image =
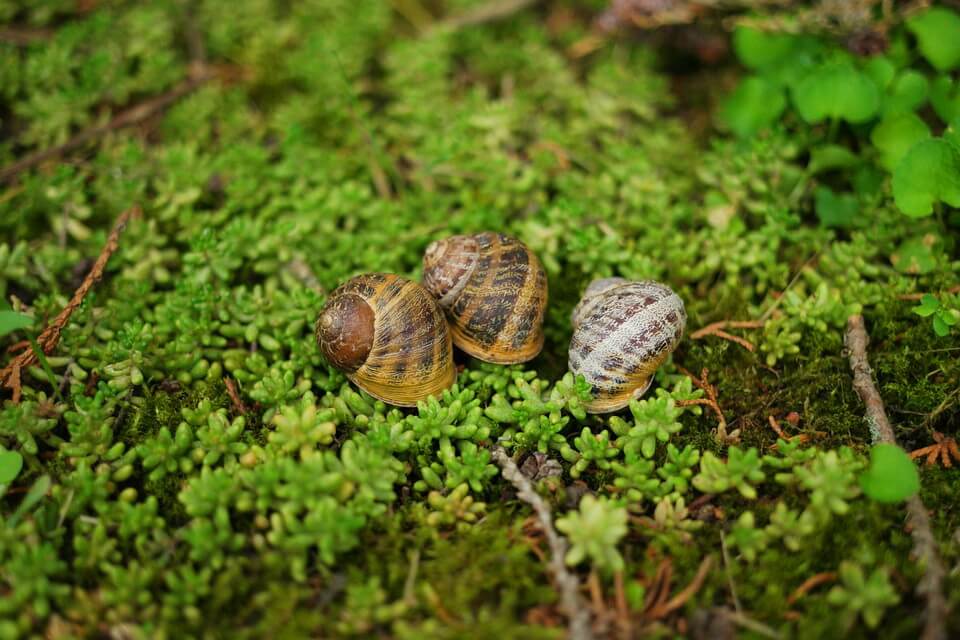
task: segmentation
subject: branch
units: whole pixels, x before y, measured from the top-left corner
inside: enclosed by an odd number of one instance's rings
[[[134,205],[119,216],[100,254],[80,286],[65,307],[41,333],[36,341],[45,354],[51,354],[56,348],[62,331],[69,321],[72,314],[82,303],[89,290],[100,280],[109,259],[119,246],[119,237],[131,218],[139,218],[141,214],[140,206]],[[16,356],[4,369],[0,370],[0,385],[12,390],[14,403],[19,402],[21,391],[20,375],[21,371],[37,363],[37,355],[31,348]]]
[[[140,123],[169,106],[184,96],[190,93],[212,78],[213,74],[206,70],[202,70],[193,74],[169,91],[165,93],[145,101],[120,113],[109,121],[83,130],[63,144],[31,153],[10,165],[0,169],[0,183],[10,182],[21,173],[38,165],[47,160],[73,151],[90,141],[102,136],[110,131],[120,129]]]
[[[471,10],[445,19],[437,23],[429,31],[455,31],[467,27],[474,26],[502,19],[507,18],[537,3],[539,0],[494,0]]]
[[[926,599],[924,630],[921,637],[925,640],[947,640],[946,622],[948,607],[943,592],[945,570],[940,558],[927,511],[918,494],[907,499],[907,518],[914,544],[914,553],[925,567],[925,571],[917,586],[917,592]],[[854,375],[853,386],[866,407],[867,418],[874,441],[897,445],[895,434],[887,417],[882,399],[874,384],[867,354],[869,340],[862,315],[853,315],[848,320],[844,343],[849,352],[850,365]]]
[[[503,476],[516,488],[518,498],[532,507],[543,530],[551,555],[548,567],[552,574],[555,586],[560,595],[561,607],[569,621],[570,640],[590,640],[593,636],[590,627],[590,616],[586,604],[580,596],[580,584],[577,578],[567,570],[563,561],[568,549],[566,539],[557,533],[553,526],[550,508],[536,492],[529,479],[520,472],[515,463],[501,446],[496,446],[492,452],[493,459],[501,467]]]

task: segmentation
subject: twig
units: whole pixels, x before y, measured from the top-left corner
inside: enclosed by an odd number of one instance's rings
[[[690,338],[695,340],[710,335],[715,335],[729,339],[742,344],[742,342],[747,342],[749,350],[753,351],[754,348],[752,344],[738,337],[731,335],[722,330],[730,328],[740,328],[751,329],[762,328],[765,323],[762,319],[758,321],[718,321],[707,325],[690,334]]]
[[[897,300],[914,301],[918,301],[922,299],[924,295],[929,295],[924,293],[912,293],[908,294],[902,294],[897,296]],[[944,293],[960,293],[960,285],[959,285],[948,288]]]
[[[718,421],[717,438],[723,443],[736,442],[739,437],[740,430],[736,429],[728,435],[727,430],[727,422],[719,405],[718,394],[715,386],[709,383],[708,376],[709,370],[705,368],[701,370],[701,378],[694,376],[691,372],[680,365],[676,365],[680,372],[690,378],[694,385],[705,392],[707,397],[695,399],[677,401],[677,406],[702,405],[708,406],[716,413]]]
[[[235,412],[240,415],[245,415],[248,411],[239,394],[237,389],[236,384],[232,378],[225,376],[223,379],[228,395],[230,398]]]
[[[70,152],[93,140],[102,136],[108,132],[137,124],[147,119],[196,89],[214,76],[208,71],[195,73],[169,91],[139,104],[122,112],[107,122],[83,130],[61,145],[31,153],[10,165],[0,169],[0,183],[10,182],[21,173],[47,160]]]
[[[644,616],[650,619],[655,620],[664,617],[670,613],[683,606],[702,586],[707,576],[712,565],[712,556],[706,556],[701,563],[696,574],[690,584],[665,603],[656,607]]]
[[[724,532],[721,529],[720,534],[722,558],[724,563],[724,569],[731,594],[735,610],[739,615],[742,611],[742,609],[738,596],[729,565],[730,565],[727,545],[726,545]]]
[[[917,592],[926,599],[924,630],[921,636],[923,640],[943,640],[947,639],[946,622],[948,608],[943,591],[945,570],[940,558],[926,509],[918,494],[907,499],[907,518],[914,544],[914,553],[925,566],[925,571],[917,586]],[[882,399],[874,384],[867,354],[868,337],[862,315],[849,316],[844,342],[849,352],[850,365],[853,372],[853,385],[865,406],[874,441],[897,445],[894,432],[887,417]]]
[[[0,42],[5,42],[20,46],[27,46],[35,42],[41,42],[49,39],[53,36],[54,32],[48,29],[34,28],[18,26],[9,26],[5,28],[0,28]]]
[[[593,637],[590,625],[590,615],[586,604],[580,595],[580,583],[576,576],[569,572],[564,564],[564,560],[568,547],[566,539],[557,533],[553,526],[549,507],[534,489],[528,478],[521,473],[515,463],[501,446],[495,446],[492,452],[493,460],[501,467],[503,476],[516,488],[518,497],[532,507],[539,520],[551,554],[551,558],[548,566],[560,596],[561,608],[569,623],[569,639],[574,640],[587,640]]]
[[[728,619],[735,624],[753,632],[757,634],[774,640],[778,640],[784,636],[771,627],[751,618],[740,612],[731,612],[727,611],[724,615]]]
[[[43,353],[49,354],[54,351],[59,341],[62,330],[67,324],[74,310],[81,305],[85,297],[92,287],[100,280],[109,259],[119,246],[119,238],[130,219],[141,215],[140,207],[135,205],[120,215],[109,235],[106,243],[96,261],[80,286],[65,307],[39,335],[37,341]],[[37,354],[32,350],[25,350],[15,357],[4,369],[0,370],[0,384],[12,391],[14,404],[19,402],[21,393],[20,372],[38,362]]]
[[[429,31],[455,31],[460,29],[507,18],[537,3],[539,0],[494,0],[471,10],[445,19],[435,24]]]
[[[838,575],[834,572],[824,572],[813,575],[806,580],[787,598],[786,603],[790,606],[810,591],[816,587],[828,582],[834,581]]]

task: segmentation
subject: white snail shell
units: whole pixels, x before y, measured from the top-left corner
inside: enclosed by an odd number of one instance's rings
[[[569,370],[575,374],[583,375],[593,390],[593,399],[585,409],[591,413],[606,413],[616,411],[627,405],[631,399],[641,397],[650,386],[653,374],[679,343],[685,329],[686,315],[683,300],[667,286],[656,281],[631,281],[621,278],[606,278],[592,281],[571,316],[574,331],[569,348]]]

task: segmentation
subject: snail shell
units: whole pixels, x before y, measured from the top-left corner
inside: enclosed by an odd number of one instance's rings
[[[571,318],[574,330],[569,349],[569,369],[575,374],[582,374],[593,387],[593,399],[585,409],[591,413],[606,413],[616,411],[627,405],[631,399],[641,397],[650,386],[653,374],[678,344],[685,328],[686,314],[682,300],[666,285],[652,281],[628,281],[622,278],[606,278],[591,282]]]
[[[543,323],[548,297],[546,273],[536,255],[517,239],[499,233],[485,232],[470,236],[460,235],[433,242],[428,246],[423,259],[425,286],[437,299],[450,321],[454,344],[470,355],[485,361],[500,364],[512,364],[528,361],[540,353],[544,342]]]
[[[319,316],[316,327],[317,340],[322,353],[329,363],[346,374],[348,379],[371,395],[391,405],[411,406],[430,395],[437,395],[452,384],[456,377],[450,332],[442,312],[431,295],[419,284],[397,275],[376,273],[357,276],[340,286],[331,294]]]

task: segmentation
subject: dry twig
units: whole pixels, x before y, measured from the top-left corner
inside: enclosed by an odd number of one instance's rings
[[[551,513],[549,507],[535,490],[527,477],[522,474],[514,462],[502,447],[496,445],[492,452],[493,459],[501,468],[503,476],[516,488],[518,498],[530,505],[539,520],[551,554],[548,567],[552,575],[555,587],[559,591],[561,608],[569,621],[570,640],[587,640],[593,637],[590,625],[590,617],[588,609],[579,592],[580,586],[579,580],[567,570],[564,560],[568,547],[566,539],[556,532],[553,526]]]
[[[926,601],[924,628],[921,636],[923,640],[945,640],[947,636],[946,630],[947,604],[943,591],[945,570],[940,558],[927,511],[917,494],[907,500],[907,518],[914,544],[914,553],[925,566],[925,571],[917,586],[917,591]],[[867,354],[868,337],[862,315],[853,315],[848,320],[844,342],[849,354],[850,365],[854,375],[853,386],[866,407],[867,418],[874,441],[897,445],[895,434],[886,414],[882,399],[874,384]]]
[[[664,617],[683,606],[702,586],[707,576],[712,565],[712,556],[706,556],[702,561],[697,572],[691,582],[682,590],[676,595],[665,602],[659,603],[644,613],[644,617],[649,620],[656,620]]]
[[[695,340],[703,338],[707,336],[713,336],[734,342],[742,346],[751,352],[755,351],[755,347],[750,341],[735,335],[729,333],[724,329],[733,328],[755,329],[764,327],[765,321],[720,321],[709,324],[691,333],[690,338]]]
[[[246,406],[243,402],[237,390],[236,384],[232,378],[225,376],[223,379],[228,395],[235,411],[239,415],[245,415],[248,410]]]
[[[786,603],[791,605],[816,587],[835,580],[838,575],[834,572],[823,572],[814,575],[806,580],[787,598]]]
[[[120,214],[100,254],[82,283],[65,307],[40,334],[36,340],[39,346],[47,356],[54,351],[58,343],[63,329],[67,324],[72,314],[82,303],[88,292],[101,278],[108,261],[119,246],[119,238],[131,218],[140,218],[141,208],[136,205]],[[32,349],[21,352],[4,369],[0,370],[0,384],[12,391],[14,403],[18,403],[21,395],[21,387],[20,376],[22,371],[38,362],[37,354]]]
[[[535,4],[539,0],[495,0],[471,10],[445,19],[435,24],[430,30],[443,31],[455,31],[461,29],[507,18]]]
[[[701,370],[700,378],[696,377],[690,371],[677,364],[677,369],[692,380],[693,384],[698,388],[704,391],[707,397],[703,398],[677,401],[677,406],[703,405],[710,407],[715,413],[718,419],[717,438],[724,443],[736,442],[739,438],[740,429],[737,429],[728,434],[726,429],[727,423],[718,401],[718,393],[716,387],[709,382],[708,378],[709,370],[705,368]]]

